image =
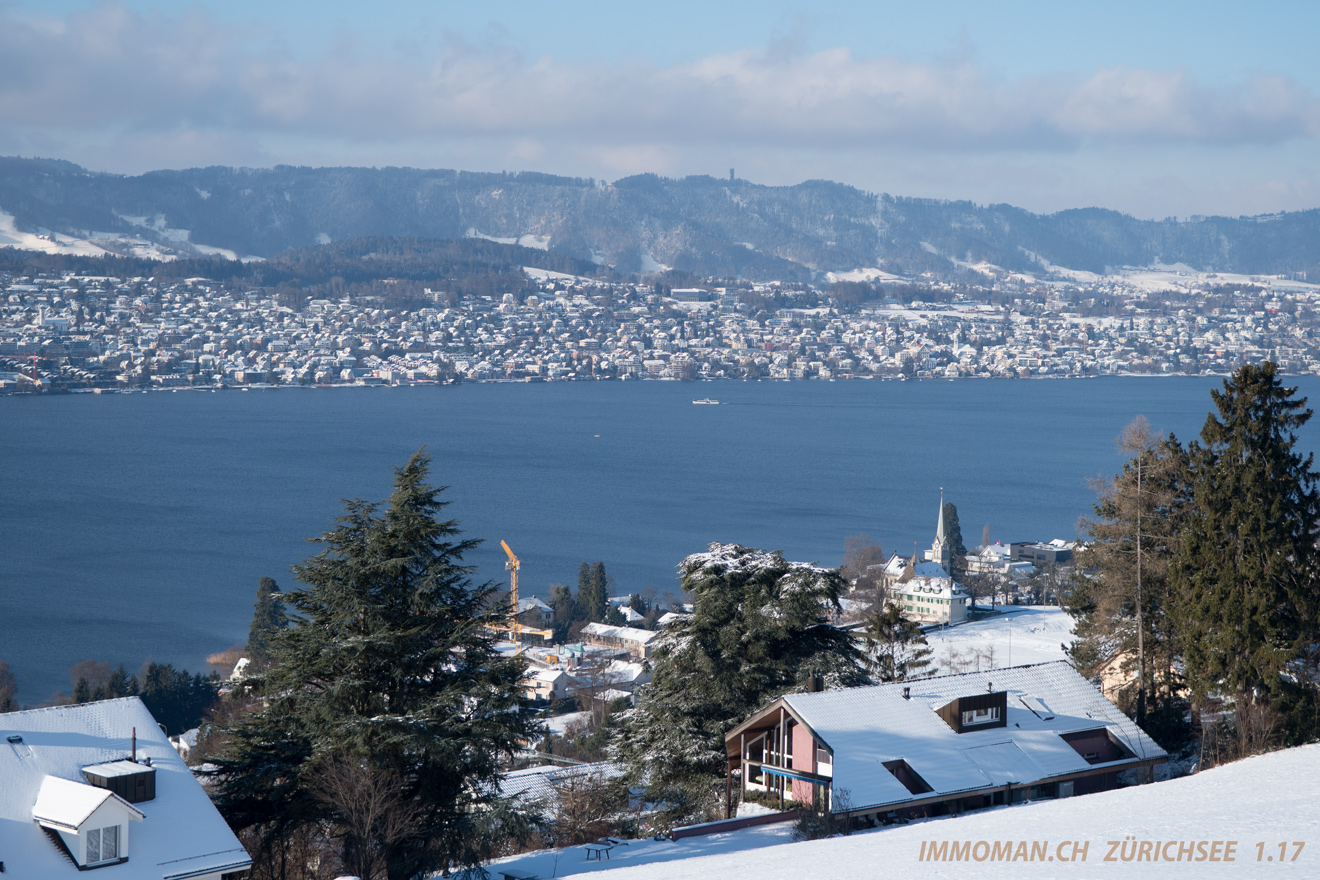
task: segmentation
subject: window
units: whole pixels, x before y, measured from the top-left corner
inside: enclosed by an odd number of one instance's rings
[[[972,725],[985,723],[998,720],[1000,716],[1000,712],[998,707],[989,707],[991,708],[962,711],[962,725]]]
[[[119,826],[115,825],[99,829],[93,829],[87,832],[86,847],[86,863],[91,864],[104,861],[117,860],[119,856]]]

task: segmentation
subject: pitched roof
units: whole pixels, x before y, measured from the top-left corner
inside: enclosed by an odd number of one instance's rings
[[[133,827],[128,860],[110,870],[116,880],[179,880],[199,874],[241,870],[250,864],[250,858],[141,701],[134,697],[90,703],[0,714],[0,851],[7,871],[18,877],[72,878],[81,876],[76,867],[34,821],[34,808],[64,824],[89,807],[88,814],[113,794],[84,784],[83,768],[129,758],[132,731],[136,727],[138,760],[150,759],[156,774],[156,798],[124,808],[138,812],[144,820]]]
[[[1095,769],[1060,735],[1105,727],[1137,757],[1125,761],[1164,757],[1166,753],[1065,661],[1056,662],[864,687],[787,695],[782,702],[834,752],[833,775],[835,789],[848,789],[853,810],[918,799],[883,766],[886,761],[903,760],[934,789],[930,795],[952,794],[1014,783],[1023,784]],[[1007,692],[1007,726],[956,733],[936,712],[956,698],[986,693],[990,689]],[[903,688],[910,688],[910,698],[904,699]]]
[[[122,807],[140,820],[144,815],[125,800],[107,789],[95,787],[85,783],[46,775],[42,780],[36,801],[31,810],[31,816],[40,823],[72,830],[77,828],[108,800],[118,801]]]

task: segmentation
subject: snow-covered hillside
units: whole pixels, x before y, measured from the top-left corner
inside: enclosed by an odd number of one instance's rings
[[[1049,878],[1311,878],[1320,876],[1320,744],[1262,756],[1172,781],[1056,801],[1044,801],[811,842],[790,843],[786,826],[771,826],[677,842],[636,841],[614,850],[608,862],[586,862],[582,847],[551,853],[536,853],[493,866],[545,878],[606,870],[605,880],[665,880],[700,877],[832,880],[890,877],[929,878],[975,877],[979,880],[1045,880]],[[922,860],[933,844],[968,845],[966,861]],[[995,844],[1008,858],[994,858]]]

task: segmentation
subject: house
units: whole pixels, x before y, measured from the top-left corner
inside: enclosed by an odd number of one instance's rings
[[[562,699],[568,696],[568,687],[571,681],[569,674],[561,669],[529,668],[523,680],[528,700],[551,702]]]
[[[523,625],[539,629],[547,628],[553,625],[554,615],[553,609],[540,599],[535,597],[520,599],[518,604],[517,621]]]
[[[729,813],[746,792],[759,792],[789,803],[820,805],[841,816],[874,821],[949,814],[1027,799],[1063,797],[1115,788],[1121,772],[1163,763],[1169,755],[1063,660],[1049,663],[855,688],[785,695],[734,728],[727,736]]]
[[[911,577],[900,581],[889,589],[889,601],[897,605],[908,619],[925,624],[957,624],[966,622],[968,605],[970,598],[968,593],[949,576],[932,575]],[[922,563],[926,566],[934,566],[934,563]]]
[[[111,880],[217,880],[236,877],[251,866],[251,859],[138,697],[0,714],[0,858],[5,873],[18,878],[73,878],[87,870],[114,867],[105,876]]]
[[[647,659],[650,655],[650,644],[658,634],[658,632],[624,626],[612,626],[594,622],[586,625],[581,631],[581,637],[585,643],[602,647],[619,649],[627,652],[636,659]]]

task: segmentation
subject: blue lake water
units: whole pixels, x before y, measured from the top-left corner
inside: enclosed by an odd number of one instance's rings
[[[1139,412],[1159,429],[1191,440],[1205,420],[1218,379],[1107,379],[1095,380],[745,383],[581,383],[398,388],[196,392],[0,399],[0,659],[10,663],[28,704],[70,688],[67,669],[81,659],[102,659],[134,669],[148,657],[198,670],[208,655],[245,638],[259,577],[267,574],[289,587],[289,566],[315,551],[304,539],[330,529],[345,497],[385,498],[393,469],[424,445],[433,457],[433,482],[449,486],[447,512],[484,545],[468,558],[483,579],[504,580],[502,538],[521,556],[523,592],[545,596],[552,583],[575,583],[580,562],[603,560],[621,592],[676,589],[675,564],[715,540],[783,550],[789,558],[839,564],[846,537],[863,532],[900,553],[931,543],[941,486],[958,508],[966,544],[975,545],[987,523],[993,541],[1071,538],[1094,496],[1087,479],[1119,468],[1115,436]],[[1304,395],[1320,391],[1320,380],[1298,380]],[[693,406],[693,397],[719,397],[721,406]],[[1301,440],[1314,449],[1318,434],[1308,425]]]

